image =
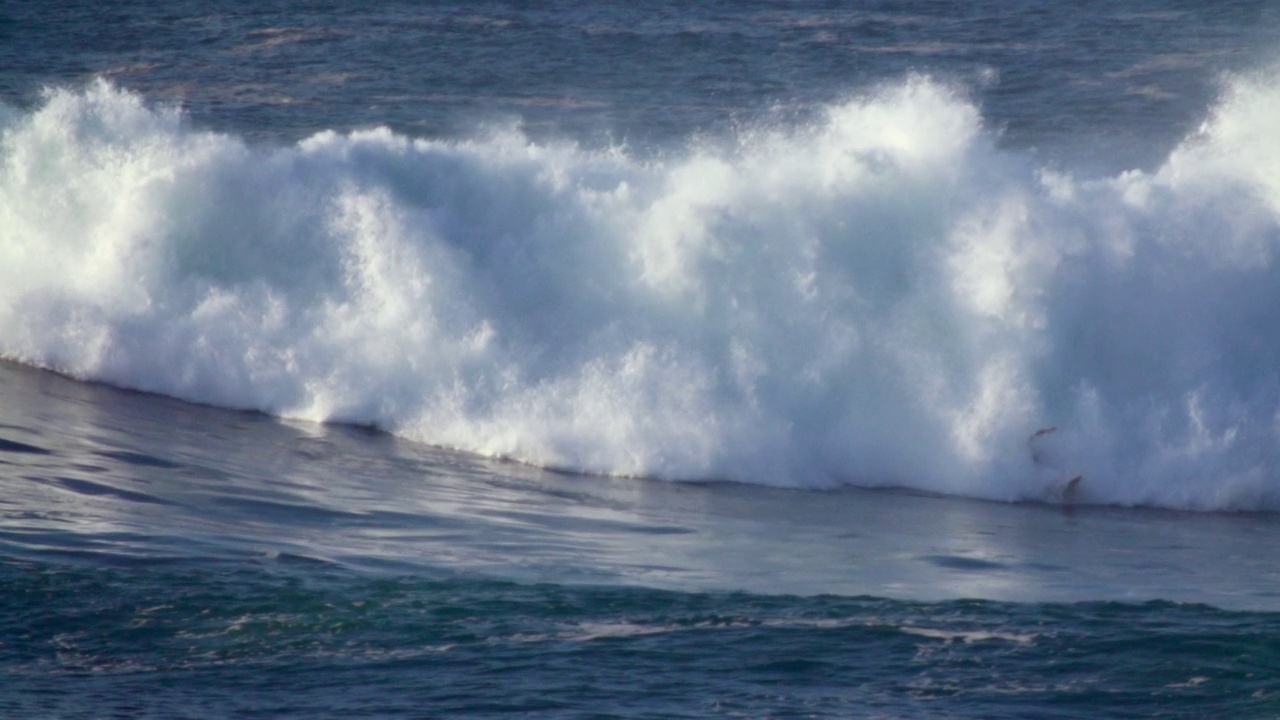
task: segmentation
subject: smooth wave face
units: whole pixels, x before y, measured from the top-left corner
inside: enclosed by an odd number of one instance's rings
[[[0,355],[62,372],[202,402],[317,420],[371,424],[415,440],[589,472],[804,486],[897,485],[996,499],[1050,498],[1201,509],[1279,508],[1280,273],[1273,255],[1280,236],[1280,78],[1266,73],[1232,80],[1209,120],[1156,170],[1087,180],[1036,166],[1029,156],[1001,149],[965,95],[925,77],[911,77],[829,109],[812,125],[741,130],[732,146],[700,143],[660,156],[532,142],[513,127],[462,141],[415,140],[384,130],[318,134],[293,146],[258,145],[191,127],[181,113],[100,82],[80,91],[52,90],[33,112],[4,111],[0,156]]]

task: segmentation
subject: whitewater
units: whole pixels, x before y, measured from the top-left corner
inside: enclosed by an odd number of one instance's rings
[[[78,89],[48,88],[35,108],[4,110],[0,140],[0,356],[83,379],[291,418],[368,425],[420,442],[580,472],[684,480],[721,479],[792,487],[895,486],[998,500],[1059,500],[1073,477],[1070,501],[1207,510],[1280,509],[1280,309],[1280,70],[1231,75],[1203,123],[1154,168],[1093,177],[1004,146],[965,87],[918,74],[883,82],[802,122],[761,122],[659,151],[531,139],[518,125],[498,123],[462,139],[419,139],[380,128],[314,134],[293,144],[201,129],[176,105],[153,102],[100,78]]]

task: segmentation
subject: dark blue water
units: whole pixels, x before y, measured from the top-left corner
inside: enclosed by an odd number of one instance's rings
[[[625,141],[645,148],[681,143],[694,133],[721,134],[734,123],[803,117],[817,105],[839,101],[870,86],[916,71],[955,80],[971,88],[1006,142],[1077,163],[1088,158],[1117,170],[1155,161],[1197,124],[1218,92],[1219,73],[1270,63],[1280,21],[1271,2],[1200,3],[1147,0],[1118,7],[1110,3],[994,2],[872,2],[868,3],[708,2],[665,4],[526,2],[460,3],[389,0],[352,5],[324,0],[297,3],[171,2],[145,8],[129,2],[60,2],[38,6],[17,3],[3,10],[0,94],[27,103],[38,89],[105,75],[156,100],[180,100],[201,126],[264,138],[296,139],[321,130],[385,125],[414,136],[471,136],[479,124],[516,117],[539,137],[573,137],[590,142]]]
[[[0,717],[25,718],[528,717],[1261,718],[1280,716],[1280,520],[1275,439],[1280,168],[1280,14],[1272,2],[1209,4],[1152,0],[1132,3],[796,3],[98,2],[0,3]]]
[[[5,563],[3,659],[9,691],[0,706],[11,717],[382,717],[531,715],[554,717],[877,716],[898,717],[1266,717],[1276,712],[1276,615],[1223,612],[1206,606],[1156,603],[1011,604],[980,601],[925,603],[859,598],[677,593],[642,589],[513,584],[472,579],[374,579],[320,568],[230,566],[107,568]]]

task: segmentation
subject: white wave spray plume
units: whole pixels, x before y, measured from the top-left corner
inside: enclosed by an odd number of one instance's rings
[[[263,146],[191,127],[183,115],[100,81],[81,91],[50,90],[38,108],[0,117],[0,356],[70,374],[203,402],[323,421],[368,423],[416,440],[581,471],[803,486],[896,485],[1003,500],[1037,498],[1074,475],[1087,501],[1203,509],[1280,508],[1280,263],[1280,82],[1274,73],[1234,79],[1205,124],[1153,171],[1083,179],[1037,167],[1029,156],[999,149],[974,104],[942,84],[917,76],[834,107],[808,126],[742,132],[734,147],[696,145],[661,158],[531,141],[512,128],[461,141],[411,139],[382,130],[319,134],[292,146]]]

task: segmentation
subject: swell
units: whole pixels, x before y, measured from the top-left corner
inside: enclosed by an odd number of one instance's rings
[[[309,419],[369,424],[420,441],[587,472],[807,486],[896,485],[996,499],[1042,498],[1202,509],[1280,508],[1279,452],[1280,282],[1273,251],[1280,237],[1280,80],[1264,73],[1232,79],[1200,131],[1180,144],[1156,170],[1085,179],[1001,148],[965,95],[925,77],[911,77],[834,106],[808,125],[742,130],[732,146],[693,143],[658,157],[530,140],[513,127],[459,142],[408,138],[383,129],[316,135],[294,145],[262,145],[192,127],[180,112],[101,82],[80,90],[50,90],[35,110],[5,110],[0,141],[0,356],[70,374],[207,403]]]

